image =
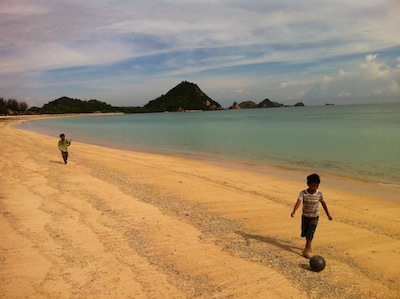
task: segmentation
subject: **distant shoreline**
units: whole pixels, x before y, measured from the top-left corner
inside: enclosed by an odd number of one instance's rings
[[[309,172],[315,170],[287,165],[276,164],[265,162],[260,163],[256,162],[242,161],[238,159],[232,160],[227,157],[220,159],[209,157],[202,155],[184,155],[169,153],[155,153],[154,151],[136,150],[129,149],[130,152],[140,152],[152,154],[170,156],[187,160],[200,161],[217,165],[227,168],[240,169],[257,173],[264,174],[289,177],[295,180],[302,180],[303,176]],[[347,175],[340,175],[336,173],[327,171],[319,170],[318,172],[328,184],[332,183],[332,187],[348,190],[367,195],[376,192],[381,192],[383,199],[398,201],[399,184],[381,183]],[[15,117],[16,122],[13,126],[21,122],[52,118],[67,118],[93,116],[103,116],[122,115],[125,113],[100,113],[94,114],[90,113],[88,114],[71,114],[45,115],[37,115],[30,117]],[[121,148],[104,145],[100,146],[118,150]],[[45,136],[42,132],[37,134]],[[86,144],[92,144],[90,142]]]
[[[127,124],[126,128],[118,125],[119,117],[114,118],[109,114],[78,114],[72,115],[80,117],[100,115],[101,116],[110,116],[113,122],[112,127],[119,128],[113,135],[111,139],[107,140],[108,120],[103,124],[103,119],[82,121],[84,125],[81,131],[78,125],[82,120],[49,121],[50,126],[46,129],[46,125],[42,126],[38,123],[38,131],[54,136],[58,136],[60,131],[69,130],[68,134],[78,137],[81,133],[81,141],[116,148],[178,156],[189,158],[214,161],[219,163],[232,164],[242,167],[253,166],[262,170],[270,166],[274,166],[303,171],[316,171],[366,181],[381,183],[385,186],[398,186],[397,182],[398,172],[390,173],[392,162],[393,150],[398,142],[391,138],[385,138],[385,143],[374,143],[370,150],[365,138],[353,140],[352,135],[360,132],[359,136],[366,136],[370,131],[351,129],[363,123],[364,115],[374,115],[374,111],[383,111],[379,114],[384,116],[386,111],[397,111],[388,106],[380,108],[376,105],[370,106],[361,105],[361,107],[344,108],[307,107],[306,109],[292,110],[280,109],[276,112],[269,109],[231,110],[215,111],[204,114],[179,114],[170,115],[163,113],[141,114],[134,114],[131,118],[140,121],[133,126],[128,126],[131,114],[123,114],[120,124]],[[352,144],[349,148],[332,144],[332,147],[322,146],[318,148],[318,155],[313,159],[308,159],[306,155],[307,144],[312,144],[312,140],[302,138],[304,145],[301,151],[288,151],[294,155],[281,155],[276,151],[278,143],[267,140],[281,141],[280,137],[261,131],[253,132],[253,128],[262,128],[258,119],[275,119],[279,121],[265,122],[266,127],[271,123],[274,132],[279,132],[282,126],[279,120],[284,117],[282,136],[291,136],[292,132],[290,126],[291,118],[302,127],[302,117],[311,117],[311,123],[317,122],[317,130],[320,123],[322,129],[318,132],[320,136],[332,136],[326,141],[329,145],[331,140],[342,140],[338,144]],[[246,142],[238,142],[225,149],[224,144],[218,141],[225,136],[229,136],[229,122],[233,129],[236,125],[229,120],[234,118],[251,119],[257,114],[257,122],[245,128],[253,136],[266,136],[260,138],[267,142],[261,142],[243,135],[232,136]],[[227,122],[215,122],[214,127],[221,127],[216,136],[221,136],[215,142],[209,137],[214,135],[212,127],[207,127],[207,123],[201,122],[203,118],[213,122],[217,119],[227,119]],[[376,165],[374,161],[380,157],[375,153],[380,144],[388,144],[386,154],[381,159],[383,163]],[[153,126],[146,126],[154,120],[156,123],[161,120],[166,124],[158,129],[165,133],[159,136]],[[332,126],[325,128],[325,116],[330,119],[329,124],[333,122],[337,130],[344,133],[337,136]],[[362,111],[355,122],[353,117],[346,117],[352,111]],[[278,146],[283,149],[287,146],[292,146],[289,138],[283,138],[284,142]],[[205,149],[210,145],[210,151],[197,151],[191,144],[198,144]],[[169,121],[178,124],[172,119],[185,120],[183,127],[171,125]],[[69,114],[50,116],[50,118],[70,118]],[[335,115],[344,115],[345,122],[334,123],[339,118]],[[95,123],[96,131],[91,134],[89,123]],[[378,134],[373,139],[380,140],[389,136]],[[308,132],[295,130],[297,136],[302,136]],[[102,137],[96,141],[96,132],[103,132]],[[172,141],[178,138],[182,148]],[[348,118],[351,125],[350,131],[346,125]],[[138,142],[133,141],[130,136],[138,137]],[[174,135],[175,128],[180,131],[179,135]],[[197,141],[195,136],[203,136]],[[375,173],[382,173],[382,176],[376,176]],[[363,143],[366,147],[356,146]],[[131,134],[123,134],[128,130]],[[366,164],[361,163],[365,158]],[[32,123],[32,130],[36,125]],[[85,136],[85,127],[88,131]],[[240,116],[249,114],[243,118]]]

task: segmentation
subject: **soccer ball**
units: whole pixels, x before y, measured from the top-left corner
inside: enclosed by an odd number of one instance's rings
[[[310,264],[311,270],[316,271],[314,272],[319,272],[323,270],[325,268],[326,264],[325,260],[322,256],[316,255],[310,259]]]

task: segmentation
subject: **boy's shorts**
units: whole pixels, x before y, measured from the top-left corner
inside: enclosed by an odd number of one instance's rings
[[[311,218],[310,217],[302,216],[301,235],[301,237],[313,238],[318,223],[319,217],[315,217]]]

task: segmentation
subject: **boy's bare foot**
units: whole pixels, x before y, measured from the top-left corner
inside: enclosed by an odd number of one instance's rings
[[[311,257],[311,252],[309,251],[304,250],[303,252],[303,256],[308,259],[312,258]]]

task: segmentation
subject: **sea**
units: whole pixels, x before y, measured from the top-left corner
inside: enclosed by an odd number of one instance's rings
[[[127,150],[173,155],[188,158],[227,162],[238,165],[269,165],[317,172],[321,171],[400,188],[400,103],[389,104],[337,105],[211,111],[203,112],[176,112],[90,116],[71,118],[56,118],[31,121],[20,124],[20,128],[31,130],[53,136],[58,139],[61,132],[76,141]]]

